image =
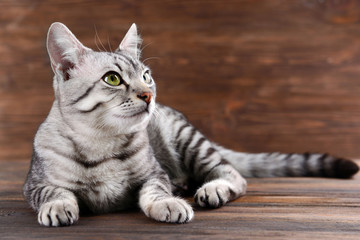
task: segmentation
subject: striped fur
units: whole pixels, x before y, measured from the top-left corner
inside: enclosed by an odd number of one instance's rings
[[[116,52],[112,53],[94,51],[83,46],[65,26],[55,22],[49,29],[47,46],[53,70],[55,74],[53,83],[55,94],[55,100],[48,116],[39,128],[34,140],[34,148],[31,166],[24,187],[24,196],[32,208],[38,212],[38,223],[47,226],[62,226],[74,224],[79,218],[80,206],[85,206],[95,213],[118,211],[138,205],[147,216],[158,221],[180,223],[191,221],[194,215],[191,206],[177,195],[194,194],[195,203],[203,207],[219,207],[245,194],[247,181],[241,176],[252,177],[302,176],[349,177],[359,170],[353,162],[324,154],[252,154],[235,152],[221,147],[210,141],[187,121],[182,114],[168,107],[156,103],[156,88],[148,67],[140,62],[139,39],[135,24],[130,28]]]

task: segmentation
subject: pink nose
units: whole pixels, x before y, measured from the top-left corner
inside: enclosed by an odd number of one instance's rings
[[[153,95],[151,92],[145,92],[143,93],[138,95],[138,99],[139,98],[143,100],[148,104],[150,103]]]

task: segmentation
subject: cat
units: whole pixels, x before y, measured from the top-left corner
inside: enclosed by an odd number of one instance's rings
[[[96,52],[84,46],[63,23],[53,23],[48,30],[47,47],[52,69],[54,73],[53,84],[55,98],[49,114],[38,130],[34,139],[32,162],[23,189],[24,196],[29,204],[38,214],[38,222],[45,226],[68,226],[78,221],[80,209],[84,207],[97,214],[116,211],[138,206],[149,217],[157,221],[175,223],[185,223],[193,220],[194,212],[190,204],[181,197],[188,193],[193,194],[195,203],[202,207],[217,208],[245,194],[247,183],[244,177],[317,176],[347,178],[358,172],[358,166],[350,160],[339,158],[326,154],[295,154],[267,153],[254,154],[237,152],[224,148],[209,140],[188,122],[184,115],[169,107],[156,103],[156,86],[151,74],[151,70],[140,61],[140,49],[141,40],[134,23],[130,28],[115,52]]]

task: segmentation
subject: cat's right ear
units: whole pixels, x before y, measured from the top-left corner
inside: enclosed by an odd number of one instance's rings
[[[50,26],[47,37],[47,48],[51,63],[52,68],[55,74],[59,73],[63,75],[64,80],[68,80],[69,76],[68,71],[78,64],[81,57],[85,52],[90,51],[90,49],[83,46],[80,42],[74,35],[65,25],[61,23],[55,22]]]

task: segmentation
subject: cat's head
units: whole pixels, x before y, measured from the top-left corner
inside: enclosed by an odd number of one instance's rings
[[[54,79],[55,102],[59,107],[62,118],[73,127],[97,129],[118,134],[134,132],[145,129],[155,108],[155,98],[156,94],[155,83],[151,75],[150,69],[140,61],[140,52],[139,47],[141,40],[138,34],[136,24],[132,25],[115,52],[98,52],[84,46],[71,32],[66,26],[60,23],[53,23],[49,29],[47,41],[47,46],[52,68],[55,74]]]

